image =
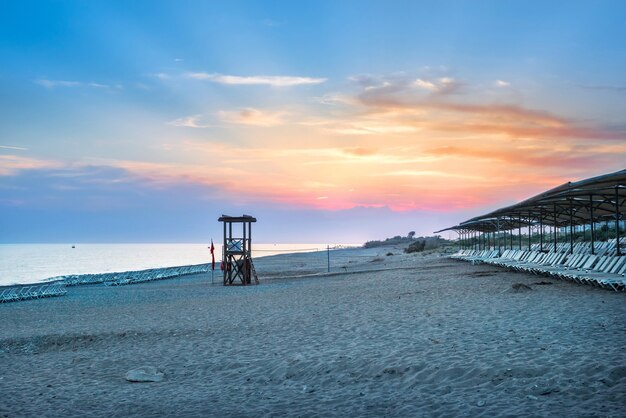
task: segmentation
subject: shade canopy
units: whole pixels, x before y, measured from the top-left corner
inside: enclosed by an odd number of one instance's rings
[[[626,198],[626,169],[611,173],[574,182],[566,183],[511,206],[504,207],[483,215],[472,218],[457,225],[434,232],[436,233],[449,230],[462,231],[495,232],[530,226],[538,224],[557,227],[586,224],[610,220],[622,220],[621,209]]]
[[[255,222],[258,220],[252,216],[248,215],[234,216],[224,215],[224,214],[217,220],[220,222],[229,222],[233,223],[240,222]]]

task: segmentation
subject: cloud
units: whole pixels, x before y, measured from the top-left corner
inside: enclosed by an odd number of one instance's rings
[[[212,125],[201,122],[202,115],[191,115],[193,116],[184,117],[176,119],[167,123],[167,125],[178,127],[195,128],[208,128],[212,126]]]
[[[150,146],[144,161],[98,161],[89,163],[105,167],[116,167],[125,175],[114,178],[116,182],[130,179],[155,188],[188,185],[209,189],[234,201],[256,199],[272,204],[336,210],[358,206],[389,207],[395,210],[464,208],[499,202],[536,193],[554,184],[605,168],[619,166],[625,157],[626,126],[597,126],[586,120],[567,117],[556,107],[542,108],[526,105],[521,95],[513,102],[506,90],[496,93],[495,76],[485,83],[473,85],[445,72],[416,74],[398,73],[388,75],[352,77],[348,87],[335,92],[327,91],[317,92],[294,106],[293,96],[287,98],[292,107],[265,107],[260,104],[242,104],[256,99],[249,95],[240,102],[203,113],[200,109],[164,123],[174,127],[201,128],[218,125],[221,139],[187,131],[185,139],[171,129]],[[292,78],[257,76],[244,77],[192,72],[187,77],[222,84],[280,86],[299,85]],[[41,161],[13,161],[11,171],[40,167]],[[281,129],[262,129],[277,126]]]
[[[76,81],[56,80],[42,79],[38,79],[33,81],[34,83],[42,86],[48,89],[53,89],[59,87],[71,88],[74,87],[88,87],[102,89],[110,89],[113,87],[110,85],[101,83],[93,82],[82,82]],[[117,89],[121,89],[124,87],[119,84],[112,86]]]
[[[500,80],[496,80],[494,83],[495,86],[501,88],[508,87],[512,84],[511,83],[506,81]]]
[[[474,180],[481,179],[481,177],[469,175],[465,173],[460,174],[448,172],[432,170],[397,170],[399,171],[388,172],[376,175],[390,176],[413,177],[436,177],[453,178],[470,179]]]
[[[189,78],[200,80],[206,80],[220,84],[233,85],[266,85],[274,87],[287,87],[301,85],[319,84],[324,82],[328,79],[324,78],[301,77],[293,76],[265,76],[261,75],[257,76],[245,76],[225,75],[217,73],[211,73],[197,72],[195,73],[188,73],[185,75]]]
[[[366,121],[356,121],[352,123],[346,123],[342,126],[341,124],[334,127],[329,127],[327,131],[341,135],[370,135],[393,134],[405,134],[418,131],[419,129],[414,126],[409,126],[396,123],[373,122],[365,120]]]
[[[77,87],[82,85],[82,83],[75,81],[55,80],[42,79],[38,79],[33,82],[49,89],[52,89],[58,87]]]
[[[355,136],[396,135],[403,135],[416,132],[420,130],[420,128],[395,119],[383,114],[384,115],[355,115],[341,119],[331,117],[324,118],[308,119],[297,122],[301,125],[311,127],[318,127],[329,133],[339,135]]]
[[[416,148],[398,147],[387,146],[383,149],[372,147],[356,146],[354,147],[333,147],[305,148],[299,149],[291,148],[274,151],[256,150],[255,155],[260,156],[270,152],[275,156],[288,157],[302,166],[318,165],[348,168],[353,169],[357,166],[365,167],[370,166],[377,172],[382,166],[393,165],[405,165],[434,163],[441,158],[430,155],[422,155]]]
[[[432,80],[427,80],[419,78],[414,81],[413,85],[421,89],[424,89],[435,93],[442,94],[448,94],[456,92],[462,87],[462,83],[461,83],[454,79],[449,77],[443,77]]]
[[[453,147],[424,147],[421,139],[412,144],[364,138],[347,145],[345,139],[333,146],[319,144],[318,148],[297,148],[297,143],[286,147],[286,142],[263,141],[262,145],[252,146],[197,140],[176,141],[165,162],[126,160],[89,160],[64,166],[59,175],[46,174],[60,179],[54,184],[65,185],[65,178],[74,178],[86,167],[122,169],[115,176],[87,178],[80,183],[87,185],[91,181],[106,182],[112,187],[120,183],[128,184],[141,183],[157,190],[175,190],[184,186],[210,188],[215,193],[238,202],[257,202],[331,210],[350,208],[358,206],[379,207],[385,206],[397,211],[426,209],[442,211],[472,207],[501,201],[512,196],[521,198],[563,181],[576,170],[593,170],[597,167],[612,167],[621,161],[618,152],[624,152],[624,147],[614,144],[592,152],[596,155],[589,157],[587,148],[555,147],[544,149],[525,142],[511,149],[511,142],[456,140]],[[15,170],[44,168],[50,165],[40,161],[19,160],[11,163]],[[178,158],[193,155],[193,161]],[[210,155],[212,164],[203,163]],[[437,144],[435,139],[427,144]],[[0,166],[6,166],[0,159]]]
[[[371,92],[374,94],[383,93],[388,94],[397,93],[404,90],[411,90],[420,88],[424,90],[435,90],[435,85],[426,79],[416,79],[405,73],[397,73],[383,76],[378,76],[369,74],[352,76],[348,77],[349,80],[356,84],[366,92]]]
[[[0,148],[5,149],[16,150],[23,151],[27,151],[28,149],[29,148],[14,146],[4,145],[0,145]]]
[[[348,80],[360,85],[365,88],[371,87],[373,86],[380,85],[381,82],[379,77],[373,75],[367,74],[362,74],[358,75],[348,76]]]
[[[9,176],[14,175],[23,170],[28,170],[50,168],[58,168],[62,166],[62,164],[58,162],[46,160],[25,157],[14,155],[4,155],[0,154],[0,176]]]
[[[102,88],[106,89],[110,88],[110,86],[105,84],[98,83],[92,82],[86,84],[87,86],[97,88]]]
[[[284,124],[284,119],[289,113],[282,111],[266,111],[253,108],[243,108],[243,109],[232,111],[219,111],[218,116],[227,123],[247,125],[263,127],[272,127]]]
[[[560,116],[548,111],[529,108],[516,104],[488,103],[480,103],[465,97],[453,100],[448,96],[415,94],[413,85],[408,84],[401,78],[396,84],[390,82],[378,88],[364,88],[356,96],[361,105],[365,106],[368,114],[387,119],[387,124],[398,123],[404,126],[411,126],[427,130],[461,134],[486,135],[505,135],[512,138],[553,139],[600,139],[621,140],[626,139],[626,130],[619,128],[597,127]],[[440,85],[455,85],[454,80],[445,80],[439,79]],[[432,86],[436,88],[437,84],[433,82],[428,83],[424,82],[424,88]],[[452,87],[457,93],[458,87]]]
[[[465,83],[448,76],[430,77],[419,77],[417,78],[413,75],[402,72],[383,76],[365,75],[350,76],[349,80],[360,86],[364,92],[368,92],[372,94],[410,94],[414,95],[423,97],[425,92],[429,96],[437,97],[461,93],[465,87]]]
[[[356,100],[351,95],[336,93],[331,94],[326,94],[322,96],[312,98],[314,102],[326,105],[332,106],[349,105],[353,105],[358,104]]]
[[[587,149],[580,149],[573,147],[558,149],[552,148],[527,148],[510,146],[504,149],[476,145],[472,147],[446,146],[425,150],[426,154],[441,157],[455,157],[462,160],[469,159],[504,163],[508,165],[532,167],[536,169],[553,168],[565,169],[570,168],[582,168],[591,169],[605,164],[609,165],[615,154],[607,152],[596,152],[590,155]]]
[[[275,169],[265,171],[261,174],[249,171],[250,167],[245,165],[240,168],[229,168],[217,166],[197,165],[184,165],[138,161],[109,160],[100,162],[106,166],[120,168],[133,177],[139,179],[156,188],[168,188],[178,184],[194,184],[217,188],[221,196],[232,196],[240,204],[263,201],[289,205],[291,207],[303,207],[334,210],[365,206],[378,207],[387,206],[401,210],[415,208],[412,196],[401,193],[394,185],[367,184],[366,179],[359,176],[363,185],[357,188],[349,187],[324,186],[325,180],[311,181],[311,175],[297,176],[291,181],[285,181],[284,176],[280,174],[280,168],[275,166],[276,160],[267,163]],[[236,181],[241,178],[247,178],[246,182]],[[336,178],[336,173],[328,178]],[[427,205],[436,205],[432,201]],[[220,156],[215,156],[217,162]],[[353,192],[347,193],[350,188]],[[389,199],[393,194],[393,200]]]
[[[582,84],[578,86],[585,89],[594,90],[599,90],[618,93],[626,93],[626,86],[614,85],[588,85]]]
[[[160,80],[163,81],[171,79],[171,77],[170,75],[166,73],[160,72],[161,73],[157,73],[151,74],[151,76]]]
[[[414,83],[417,87],[432,91],[436,91],[437,90],[437,86],[433,83],[425,80],[420,79],[416,79]]]
[[[344,148],[342,151],[347,154],[351,155],[360,156],[367,156],[377,154],[377,150],[375,149],[358,146],[356,147],[348,148]]]
[[[179,144],[178,151],[192,153],[199,161],[209,154],[215,163],[209,166],[188,164],[160,164],[145,162],[109,162],[105,164],[123,168],[157,186],[164,184],[193,183],[214,186],[229,196],[241,195],[266,201],[324,209],[350,208],[361,205],[372,206],[387,206],[395,210],[439,209],[465,208],[524,197],[569,179],[595,172],[597,167],[615,167],[621,161],[625,148],[617,144],[591,149],[583,146],[548,145],[532,142],[514,142],[498,139],[464,140],[456,137],[454,146],[435,146],[438,140],[427,141],[422,138],[410,145],[386,139],[382,142],[376,139],[355,141],[349,146],[337,145],[302,148],[282,142],[263,141],[263,147],[236,146],[211,141],[189,140]],[[236,178],[248,178],[250,182],[237,182]],[[325,196],[324,202],[317,201],[319,196]]]

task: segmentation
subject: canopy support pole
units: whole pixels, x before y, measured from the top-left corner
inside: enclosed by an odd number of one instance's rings
[[[530,251],[530,240],[533,234],[532,227],[530,220],[532,215],[529,211],[528,214],[528,251]]]
[[[539,251],[543,252],[543,209],[542,207],[539,211]]]
[[[594,242],[595,238],[594,217],[593,196],[589,194],[590,208],[590,216],[591,222],[590,226],[591,250],[591,254],[595,256],[595,244]]]
[[[557,228],[558,230],[557,223],[557,212],[556,205],[555,203],[553,207],[554,211],[554,225],[553,229],[554,237],[554,251],[556,254],[557,250]]]
[[[497,235],[498,254],[499,258],[501,255],[501,250],[500,231],[500,219],[498,216],[496,225],[497,227],[497,232],[496,237]]]
[[[570,197],[569,201],[570,215],[570,254],[573,254],[573,228],[574,230],[573,221],[573,207],[572,200]]]
[[[618,188],[616,185],[615,190],[615,208],[616,212],[615,216],[616,222],[615,220],[616,232],[616,255],[619,256],[621,255],[620,244],[620,234],[619,221],[621,217],[619,201],[619,195]]]
[[[518,230],[519,246],[520,251],[522,248],[522,240],[521,227],[522,223],[521,218],[521,212],[518,216],[518,221],[519,221],[518,226]]]

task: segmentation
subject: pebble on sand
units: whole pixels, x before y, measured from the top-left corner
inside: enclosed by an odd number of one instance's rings
[[[130,382],[159,382],[163,380],[164,374],[157,369],[156,367],[152,366],[143,366],[138,368],[131,370],[126,373],[125,379]]]

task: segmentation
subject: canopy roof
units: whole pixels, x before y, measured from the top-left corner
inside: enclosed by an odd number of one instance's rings
[[[252,216],[248,215],[234,216],[225,215],[223,214],[219,219],[218,217],[218,221],[223,222],[255,222],[258,220]]]
[[[487,214],[472,218],[457,225],[436,232],[442,232],[448,230],[489,232],[506,230],[538,224],[560,227],[564,226],[586,224],[610,219],[615,220],[617,215],[621,220],[621,208],[626,198],[626,169],[619,171],[574,182],[569,182],[539,194],[516,204],[498,209]]]

